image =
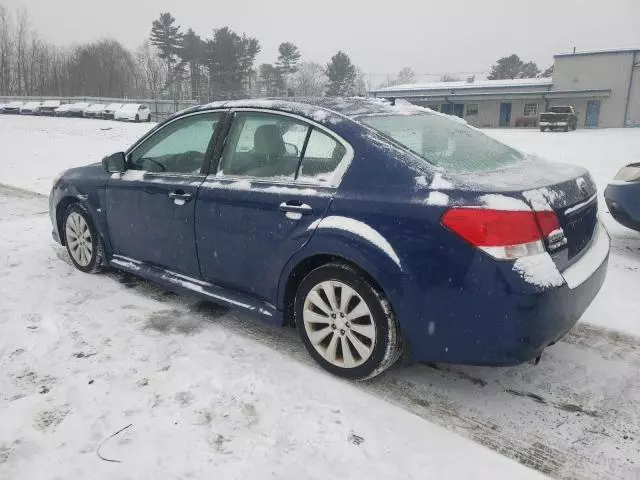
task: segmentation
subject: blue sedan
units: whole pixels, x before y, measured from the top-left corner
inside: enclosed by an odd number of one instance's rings
[[[126,151],[107,156],[102,163],[68,170],[56,180],[49,201],[54,238],[66,247],[75,267],[84,272],[96,272],[108,265],[249,313],[276,324],[295,326],[309,354],[327,371],[349,379],[373,378],[402,357],[416,361],[495,365],[508,365],[538,359],[544,349],[561,338],[573,326],[596,295],[605,279],[609,250],[609,236],[598,220],[596,187],[587,170],[528,157],[454,118],[424,109],[364,99],[321,99],[295,102],[256,100],[221,102],[186,110],[158,125]]]
[[[611,214],[617,222],[633,230],[640,231],[640,163],[636,163],[625,166],[618,172],[613,181],[609,183],[604,193],[607,206]]]

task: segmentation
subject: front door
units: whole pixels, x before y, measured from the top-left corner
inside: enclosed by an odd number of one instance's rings
[[[198,189],[206,177],[203,166],[207,168],[213,146],[215,130],[222,116],[221,112],[205,112],[183,117],[166,125],[134,148],[127,156],[127,171],[122,174],[114,174],[108,181],[106,193],[106,211],[110,241],[114,254],[126,257],[189,276],[199,277],[199,271],[194,230],[195,202]]]
[[[585,123],[585,127],[591,127],[593,128],[598,126],[599,120],[600,107],[601,103],[600,101],[588,101],[587,104]]]
[[[209,176],[199,190],[196,211],[196,233],[202,278],[214,284],[243,292],[275,305],[280,274],[287,261],[308,242],[313,232],[313,223],[323,217],[333,197],[337,182],[336,177],[349,159],[350,147],[321,127],[307,124],[304,120],[271,112],[237,111],[217,172]]]
[[[501,103],[500,106],[499,127],[505,127],[510,126],[511,117],[512,103]]]

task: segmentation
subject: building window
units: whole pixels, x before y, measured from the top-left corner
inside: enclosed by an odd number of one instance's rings
[[[466,115],[468,116],[477,115],[479,110],[479,105],[477,104],[468,104],[466,108]]]
[[[532,117],[537,116],[538,112],[538,104],[536,103],[526,103],[524,107],[524,116],[527,117]]]

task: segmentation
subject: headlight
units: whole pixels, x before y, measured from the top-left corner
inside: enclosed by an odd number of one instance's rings
[[[633,164],[622,168],[616,175],[613,180],[628,182],[634,182],[640,180],[640,164]]]

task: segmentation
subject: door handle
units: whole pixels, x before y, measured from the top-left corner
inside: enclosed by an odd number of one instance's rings
[[[284,202],[279,205],[279,210],[283,212],[299,213],[303,215],[309,215],[313,213],[312,207],[306,204],[303,204],[299,202]]]
[[[181,200],[184,202],[188,202],[192,199],[193,195],[190,193],[186,193],[182,190],[175,190],[177,191],[170,192],[168,196],[172,199],[175,200]]]

